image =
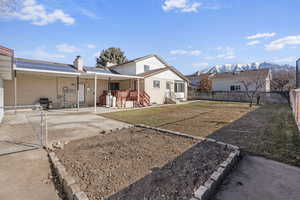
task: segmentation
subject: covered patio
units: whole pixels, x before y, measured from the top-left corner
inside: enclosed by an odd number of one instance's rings
[[[71,65],[41,61],[22,59],[17,59],[14,69],[14,76],[12,81],[6,81],[4,90],[7,94],[4,101],[6,106],[34,105],[39,104],[45,104],[48,109],[56,109],[69,108],[78,110],[82,108],[93,108],[94,112],[97,112],[97,107],[110,108],[121,108],[147,106],[150,103],[148,95],[144,92],[142,87],[143,77],[127,75],[122,75],[103,68],[85,67],[80,71]]]

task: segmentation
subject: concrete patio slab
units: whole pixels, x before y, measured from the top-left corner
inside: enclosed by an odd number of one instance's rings
[[[300,168],[295,167],[281,163],[261,157],[251,156],[245,156],[239,163],[237,167],[227,178],[213,199],[214,200],[233,200],[237,199],[250,200],[256,200],[260,199],[267,200],[294,200],[299,199],[300,195]]]
[[[50,175],[50,168],[48,159],[47,154],[43,149],[38,149],[40,150],[35,150],[19,153],[2,156],[0,156],[0,183],[1,187],[0,192],[0,199],[15,200],[42,200],[58,200],[59,198],[57,194],[54,186],[51,180],[49,179]]]

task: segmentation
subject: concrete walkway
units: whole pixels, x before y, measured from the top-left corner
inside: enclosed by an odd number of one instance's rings
[[[50,169],[47,154],[43,149],[35,150],[1,156],[0,157],[0,199],[7,200],[55,200],[59,199],[54,186],[51,180],[49,179],[50,175]]]
[[[261,157],[249,156],[245,156],[239,163],[237,167],[229,176],[223,183],[223,184],[213,199],[214,200],[296,200],[300,199],[300,168],[295,167],[291,166],[271,160],[266,159]]]

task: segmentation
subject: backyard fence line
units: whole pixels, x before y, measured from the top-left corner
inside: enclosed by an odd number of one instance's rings
[[[188,95],[188,99],[191,100],[207,100],[222,101],[243,102],[250,102],[249,98],[244,91],[217,91],[205,92],[193,90],[189,90]],[[273,91],[275,92],[260,92],[258,96],[260,96],[260,102],[264,104],[281,103],[289,103],[289,99],[288,92],[279,92]],[[256,98],[253,100],[256,101]]]

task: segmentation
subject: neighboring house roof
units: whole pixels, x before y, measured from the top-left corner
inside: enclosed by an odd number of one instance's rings
[[[112,68],[119,67],[126,64],[130,63],[137,62],[153,57],[155,57],[164,64],[164,65],[169,66],[159,55],[155,54],[151,54],[146,56],[141,57],[131,60],[128,61],[122,64],[110,66],[109,68]]]
[[[60,63],[50,62],[46,61],[34,60],[29,59],[17,58],[16,60],[16,64],[15,69],[19,70],[30,71],[44,71],[58,73],[70,73],[72,74],[77,73],[75,74],[80,73],[71,65]]]
[[[226,79],[231,79],[239,77],[240,78],[261,78],[266,79],[270,72],[270,70],[268,69],[258,69],[256,70],[251,70],[236,72],[231,72],[217,73],[215,74],[210,78],[215,79],[219,79],[217,78]]]
[[[165,71],[170,70],[172,71],[177,75],[188,82],[189,82],[189,79],[186,77],[180,72],[173,67],[171,66],[167,66],[167,67],[150,70],[136,75],[138,76],[146,78],[160,73]]]

